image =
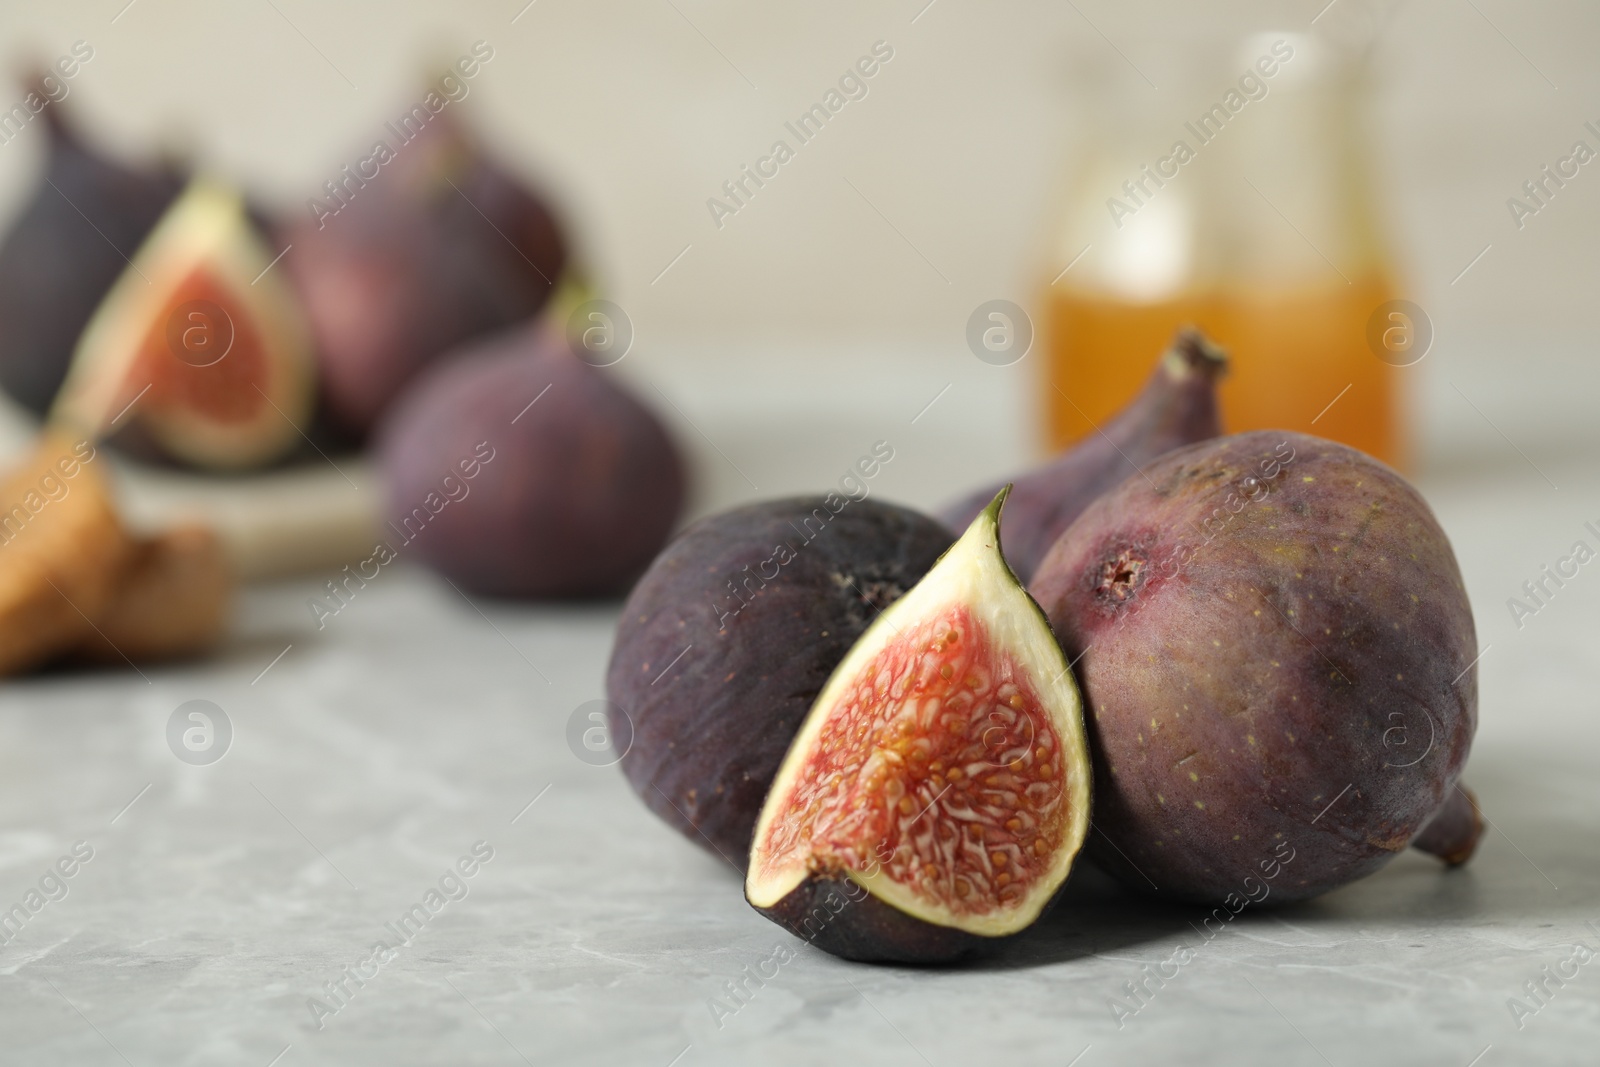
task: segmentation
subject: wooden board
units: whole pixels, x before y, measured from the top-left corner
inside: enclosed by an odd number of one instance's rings
[[[141,531],[157,530],[181,520],[200,520],[213,526],[221,535],[237,577],[248,580],[337,569],[345,563],[369,556],[380,534],[379,495],[372,467],[363,456],[343,456],[263,473],[223,477],[146,467],[109,453],[115,472],[119,504],[131,528]]]

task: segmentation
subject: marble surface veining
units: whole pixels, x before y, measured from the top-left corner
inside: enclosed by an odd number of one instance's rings
[[[568,720],[600,691],[616,605],[532,607],[468,601],[437,579],[398,563],[317,630],[306,605],[313,581],[251,590],[240,607],[240,634],[220,658],[184,667],[47,674],[0,687],[0,907],[42,902],[0,952],[0,1063],[24,1065],[600,1064],[675,1065],[853,1062],[911,1065],[1225,1063],[1441,1066],[1592,1062],[1600,1043],[1600,961],[1573,964],[1578,944],[1600,951],[1600,834],[1595,671],[1600,577],[1585,573],[1519,629],[1506,617],[1505,598],[1600,516],[1600,480],[1579,468],[1556,494],[1527,471],[1426,487],[1463,559],[1484,645],[1481,728],[1468,775],[1494,825],[1471,866],[1453,873],[1412,852],[1369,879],[1304,905],[1246,910],[1208,939],[1198,910],[1153,908],[1086,877],[1031,937],[981,965],[945,970],[850,965],[810,949],[745,906],[735,872],[663,827],[631,795],[616,768],[586,765],[567,745]],[[233,733],[224,758],[198,767],[176,759],[166,732],[174,708],[201,699],[224,710]],[[727,988],[749,968],[773,975],[734,1001]]]

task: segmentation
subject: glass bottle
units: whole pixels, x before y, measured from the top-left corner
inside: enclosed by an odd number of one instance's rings
[[[1289,428],[1343,441],[1396,466],[1405,463],[1405,444],[1399,417],[1401,358],[1379,358],[1369,339],[1369,323],[1386,314],[1395,289],[1369,173],[1363,118],[1367,77],[1364,50],[1311,33],[1257,34],[1232,46],[1207,49],[1198,41],[1181,41],[1162,71],[1164,89],[1101,78],[1090,108],[1101,119],[1071,182],[1041,302],[1047,357],[1047,424],[1053,449],[1093,431],[1134,395],[1176,328],[1189,322],[1202,328],[1228,351],[1232,366],[1219,391],[1226,430]]]

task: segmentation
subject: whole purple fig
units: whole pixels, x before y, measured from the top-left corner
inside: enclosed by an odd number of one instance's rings
[[[463,342],[502,330],[537,314],[552,294],[567,260],[566,242],[547,202],[499,166],[448,112],[441,112],[423,128],[369,160],[365,179],[347,166],[342,176],[327,184],[328,193],[283,228],[283,244],[294,247],[284,264],[304,303],[318,349],[324,401],[331,421],[359,437],[372,429],[406,385],[432,361],[458,351]]]
[[[682,505],[686,481],[678,451],[656,415],[605,371],[582,360],[559,331],[537,323],[448,354],[443,362],[409,388],[381,426],[378,443],[392,534],[438,571],[469,590],[500,596],[562,598],[621,594],[667,541]]]
[[[1199,444],[1168,454],[1090,506],[1059,540],[1040,570],[1033,589],[1084,686],[1096,777],[1094,858],[1130,885],[1205,901],[1308,898],[1371,873],[1397,855],[1454,796],[1477,721],[1476,643],[1470,607],[1448,539],[1421,496],[1391,469],[1348,447],[1300,434],[1265,430]],[[1420,843],[1446,855],[1477,833],[1456,811]]]

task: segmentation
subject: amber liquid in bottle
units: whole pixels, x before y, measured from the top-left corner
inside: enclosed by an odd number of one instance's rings
[[[1101,426],[1136,394],[1179,326],[1193,323],[1225,349],[1231,364],[1218,389],[1225,432],[1279,429],[1309,433],[1348,444],[1396,467],[1407,463],[1402,386],[1410,373],[1368,327],[1398,293],[1367,150],[1365,109],[1369,37],[1273,31],[1235,42],[1208,38],[1200,25],[1190,37],[1166,36],[1172,72],[1191,59],[1192,83],[1172,90],[1183,104],[1169,104],[1113,79],[1085,84],[1095,131],[1086,141],[1062,210],[1039,304],[1049,443],[1056,450]],[[1189,102],[1212,99],[1243,70],[1268,53],[1279,59],[1261,97],[1239,107],[1218,133],[1197,130]],[[1191,162],[1151,155],[1176,139],[1196,152]]]
[[[1053,286],[1044,299],[1048,371],[1048,430],[1052,449],[1060,449],[1102,425],[1135,394],[1178,327],[1196,324],[1226,349],[1231,367],[1219,390],[1226,432],[1285,428],[1342,441],[1397,467],[1406,463],[1398,410],[1401,369],[1377,358],[1367,344],[1367,321],[1377,307],[1394,296],[1390,281],[1376,270],[1346,280],[1331,272],[1328,279],[1277,288],[1241,286],[1154,302],[1132,302],[1107,294]]]

